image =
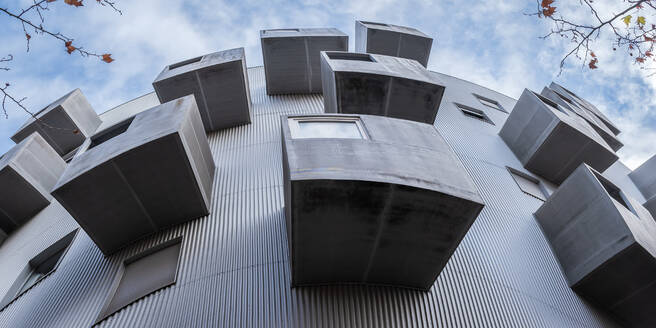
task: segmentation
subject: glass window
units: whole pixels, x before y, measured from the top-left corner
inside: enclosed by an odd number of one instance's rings
[[[540,200],[545,201],[547,198],[546,194],[544,190],[541,186],[539,180],[512,168],[508,168],[508,169],[518,186],[523,192]]]
[[[297,119],[291,118],[289,124],[292,138],[296,139],[311,138],[332,138],[355,139],[365,139],[364,134],[359,119],[355,118],[303,118]]]
[[[174,284],[176,280],[177,274],[179,256],[181,248],[181,238],[177,238],[155,247],[128,259],[124,263],[122,272],[118,274],[117,278],[118,283],[113,293],[104,306],[98,319],[98,322],[102,320],[135,301],[165,287]]]
[[[475,97],[484,105],[491,108],[507,113],[507,112],[501,105],[501,104],[494,100],[478,95],[474,94]]]
[[[456,103],[456,105],[461,111],[464,115],[481,120],[494,125],[493,121],[481,110],[471,107],[465,105],[459,104]]]
[[[76,235],[77,228],[44,250],[29,261],[17,279],[16,279],[0,302],[0,311],[26,292],[40,281],[55,271],[63,258],[68,248]]]

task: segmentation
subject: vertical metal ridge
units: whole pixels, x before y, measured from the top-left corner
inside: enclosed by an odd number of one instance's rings
[[[500,327],[613,326],[612,320],[582,300],[569,288],[551,251],[532,215],[542,202],[520,192],[504,166],[523,170],[522,166],[497,135],[507,115],[481,107],[470,93],[489,94],[490,90],[461,81],[449,80],[435,125],[460,159],[476,185],[486,205],[430,290],[426,292],[387,287],[355,286],[333,286],[290,288],[291,281],[283,197],[280,134],[280,115],[323,113],[323,100],[321,94],[305,95],[267,96],[263,67],[248,69],[252,106],[252,123],[211,133],[208,140],[216,166],[209,215],[162,231],[105,258],[82,229],[58,269],[0,313],[0,327],[89,327],[95,322],[116,273],[126,258],[172,238],[184,236],[177,282],[130,305],[100,323],[97,327],[187,327],[192,326],[315,327],[338,326],[374,327],[442,327],[479,326]],[[8,290],[18,266],[78,226],[60,205],[54,202],[0,246],[0,265],[14,271],[0,274],[11,282],[0,281],[0,293]],[[452,105],[454,101],[484,110],[496,125],[468,118]],[[505,108],[513,108],[508,97],[498,95]]]

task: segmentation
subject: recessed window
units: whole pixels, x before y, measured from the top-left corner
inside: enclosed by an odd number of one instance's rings
[[[171,285],[176,282],[178,268],[179,256],[181,248],[181,236],[165,243],[152,248],[142,253],[125,260],[122,267],[117,276],[113,285],[113,289],[110,297],[106,302],[97,321],[101,321],[130,304],[158,290]]]
[[[201,61],[201,60],[203,57],[204,56],[199,56],[201,57],[198,57],[186,60],[173,64],[169,65],[169,70],[171,70],[184,66]]]
[[[14,300],[22,295],[42,280],[54,272],[63,258],[68,248],[72,242],[77,232],[77,229],[59,240],[40,253],[29,261],[0,303],[0,309],[4,309],[8,305]]]
[[[475,94],[474,95],[481,103],[482,104],[488,107],[501,111],[505,113],[508,113],[503,107],[500,103],[495,100],[488,98]]]
[[[98,133],[91,138],[91,143],[87,149],[90,149],[99,145],[125,132],[133,121],[134,117],[125,120],[105,130]]]
[[[468,106],[456,103],[454,104],[460,109],[462,113],[466,116],[484,121],[490,124],[494,125],[494,122],[486,115],[484,111]]]
[[[359,53],[339,52],[327,52],[326,54],[330,60],[347,60],[356,61],[375,62],[372,57],[368,54]]]
[[[507,168],[514,180],[522,191],[527,194],[543,201],[547,200],[547,193],[541,184],[539,180],[529,175],[515,169],[508,167]]]
[[[341,117],[307,117],[303,118],[290,118],[288,121],[292,138],[294,139],[317,138],[331,138],[354,139],[365,139],[366,135],[359,118]]]

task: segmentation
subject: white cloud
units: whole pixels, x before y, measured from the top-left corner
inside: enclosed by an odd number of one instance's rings
[[[354,19],[364,19],[418,27],[435,38],[429,68],[475,82],[517,98],[525,87],[538,91],[553,79],[558,80],[598,106],[624,131],[620,138],[627,146],[619,153],[625,163],[633,168],[656,152],[656,119],[653,113],[656,108],[656,79],[650,79],[622,55],[604,47],[594,50],[600,58],[600,69],[593,71],[581,70],[579,61],[570,61],[561,76],[557,76],[559,60],[569,48],[567,43],[559,39],[541,40],[537,37],[549,31],[545,21],[523,14],[535,9],[535,2],[519,0],[497,2],[481,1],[441,1],[419,0],[403,2],[387,0],[380,1],[348,0],[331,1],[305,0],[298,2],[245,0],[240,2],[195,0],[184,2],[169,0],[119,1],[124,16],[119,15],[90,1],[83,8],[73,8],[56,1],[47,15],[46,25],[76,37],[75,43],[99,51],[109,50],[117,61],[108,65],[93,59],[82,59],[75,55],[66,54],[61,44],[39,36],[32,37],[32,52],[25,54],[21,27],[1,17],[0,32],[4,46],[17,56],[13,72],[1,73],[0,78],[12,81],[14,93],[29,97],[26,104],[36,110],[76,87],[80,87],[97,111],[102,111],[152,90],[150,83],[166,64],[213,51],[245,46],[248,66],[262,65],[258,31],[263,28],[305,26],[330,26],[339,28],[351,36],[350,41],[353,48]],[[0,124],[0,154],[12,146],[8,138],[26,118],[20,111],[12,110],[9,119]],[[576,3],[561,3],[559,9],[583,19],[589,18],[585,11],[575,11]],[[604,2],[597,4],[607,7],[610,12],[622,4]]]

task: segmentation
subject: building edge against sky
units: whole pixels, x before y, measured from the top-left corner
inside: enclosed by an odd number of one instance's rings
[[[96,123],[80,138],[45,132],[40,144],[76,144],[77,151],[52,151],[69,161],[49,205],[20,225],[3,216],[13,229],[0,232],[0,327],[28,327],[339,326],[490,326],[541,327],[648,325],[653,319],[648,287],[656,278],[642,275],[640,267],[622,271],[622,261],[637,259],[647,267],[656,267],[656,234],[651,209],[651,160],[632,173],[616,156],[618,130],[594,106],[556,83],[540,94],[528,90],[517,100],[464,80],[426,70],[419,61],[400,67],[375,68],[382,56],[334,52],[330,59],[324,52],[321,33],[309,34],[299,29],[273,29],[282,41],[267,40],[265,67],[246,68],[242,49],[233,49],[169,65],[162,74],[171,71],[167,92],[190,90],[196,97],[169,99],[159,90],[97,115],[77,89],[74,102],[62,98],[43,110],[48,122]],[[356,29],[369,26],[367,33],[355,32],[356,44],[375,42],[380,55],[415,56],[400,51],[425,48],[427,37],[415,29],[372,22],[356,23]],[[341,79],[320,79],[333,107],[350,108],[347,115],[325,109],[324,98],[316,86],[319,61],[339,60]],[[280,78],[300,60],[303,68],[293,72],[294,85],[305,86],[294,94],[271,94],[269,68]],[[0,170],[0,182],[34,183],[31,174],[45,170],[12,168],[9,175]],[[585,253],[566,246],[570,237],[582,241],[607,240],[587,245]],[[381,104],[408,104],[402,116],[395,108],[368,106],[368,99]],[[579,197],[592,205],[583,215],[570,200]],[[621,292],[632,288],[644,292],[627,304]],[[584,224],[575,234],[558,232],[566,224]],[[3,199],[18,199],[11,190],[3,189]],[[575,189],[567,177],[586,180]],[[316,49],[317,60],[309,60],[310,49]],[[417,91],[427,80],[435,86]],[[210,93],[215,87],[235,92]],[[85,113],[84,122],[74,113]],[[435,117],[433,125],[423,121]]]

